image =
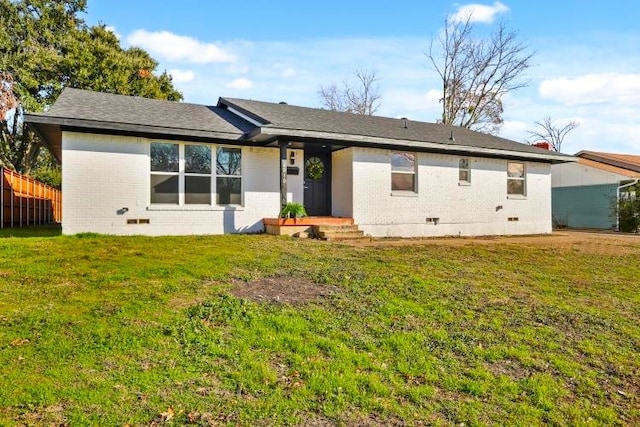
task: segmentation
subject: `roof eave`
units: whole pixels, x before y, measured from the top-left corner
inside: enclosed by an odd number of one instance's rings
[[[259,140],[267,138],[310,138],[344,142],[354,146],[369,146],[373,144],[386,147],[408,148],[429,151],[476,154],[476,155],[525,159],[544,162],[557,163],[574,162],[578,159],[573,156],[551,152],[547,153],[534,153],[512,150],[505,150],[471,146],[460,144],[445,144],[433,142],[393,139],[378,137],[325,132],[269,127],[262,127],[254,131],[251,136],[251,140]]]
[[[57,127],[61,130],[68,129],[94,131],[113,131],[120,134],[127,133],[160,137],[178,137],[217,140],[242,140],[245,135],[241,132],[233,133],[202,130],[143,125],[135,124],[108,122],[51,116],[36,114],[26,114],[25,121],[35,127],[42,126],[50,126]]]

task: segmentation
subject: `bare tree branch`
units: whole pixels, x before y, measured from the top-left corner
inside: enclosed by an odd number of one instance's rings
[[[367,70],[359,68],[353,72],[358,82],[355,86],[345,80],[340,89],[334,82],[327,86],[321,86],[318,92],[324,107],[333,111],[340,111],[363,115],[373,115],[378,109],[380,105],[380,98],[377,73],[376,70]]]
[[[563,126],[561,125],[556,125],[552,119],[548,116],[540,121],[535,122],[539,129],[527,132],[530,136],[530,142],[534,142],[538,140],[543,140],[549,143],[554,151],[561,152],[562,144],[565,137],[571,131],[579,126],[579,122],[575,121],[571,121]]]
[[[516,33],[508,30],[504,23],[500,23],[497,29],[488,40],[474,38],[474,27],[469,17],[465,22],[446,22],[442,35],[436,40],[431,40],[427,55],[433,67],[442,80],[443,87],[441,123],[469,128],[493,134],[498,132],[503,121],[503,109],[502,98],[506,93],[528,85],[521,78],[525,70],[529,68],[533,54],[527,53],[528,47],[519,41]]]

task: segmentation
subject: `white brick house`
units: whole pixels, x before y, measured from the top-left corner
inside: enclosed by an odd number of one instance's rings
[[[90,232],[122,235],[131,234],[159,235],[214,234],[263,231],[263,219],[276,217],[284,200],[303,203],[310,215],[353,218],[364,232],[373,236],[414,236],[534,234],[551,232],[551,164],[572,161],[572,157],[461,128],[389,118],[365,116],[262,102],[221,98],[216,107],[152,100],[66,88],[48,113],[27,115],[27,123],[38,132],[62,163],[63,203],[63,234]]]

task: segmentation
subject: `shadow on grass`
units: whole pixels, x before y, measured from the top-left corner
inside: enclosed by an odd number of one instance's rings
[[[52,224],[50,225],[46,225],[22,227],[8,228],[0,229],[0,238],[5,238],[9,237],[20,238],[45,237],[53,237],[61,235],[61,224]]]

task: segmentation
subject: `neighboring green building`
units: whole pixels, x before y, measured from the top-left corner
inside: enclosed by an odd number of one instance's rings
[[[617,199],[619,191],[636,182],[640,179],[640,156],[586,151],[582,151],[576,154],[578,161],[574,163],[557,164],[552,166],[552,214],[555,227],[561,227],[591,229],[617,229],[617,221],[613,208]]]

